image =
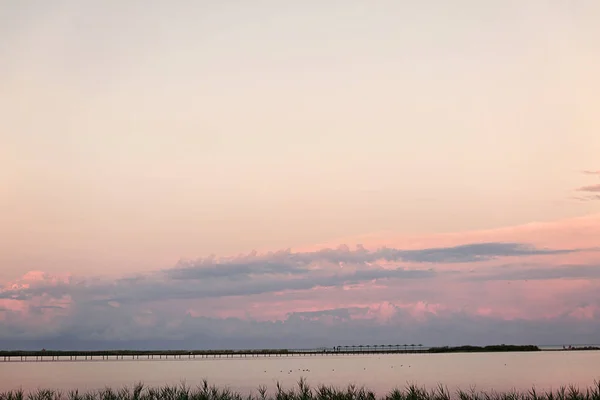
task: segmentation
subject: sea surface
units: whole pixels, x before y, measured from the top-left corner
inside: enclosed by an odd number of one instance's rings
[[[185,383],[192,387],[200,385],[205,377],[212,384],[229,388],[246,393],[255,392],[259,385],[265,385],[273,391],[278,380],[284,388],[292,388],[301,377],[305,377],[312,387],[322,384],[346,387],[350,383],[376,390],[377,395],[384,395],[395,387],[403,388],[412,383],[432,389],[443,383],[449,390],[466,389],[506,391],[511,389],[528,390],[535,386],[539,390],[556,389],[563,385],[575,385],[584,389],[600,379],[600,351],[543,351],[516,353],[472,353],[309,356],[205,359],[136,360],[84,361],[0,362],[0,392],[21,388],[29,391],[41,388],[59,389],[65,391],[76,389],[81,391],[101,389],[105,387],[120,388],[142,382],[148,386]]]

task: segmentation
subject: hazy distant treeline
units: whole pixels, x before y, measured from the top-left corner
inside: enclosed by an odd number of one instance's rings
[[[447,346],[443,347],[433,347],[426,350],[430,353],[438,353],[461,352],[510,352],[533,351],[540,351],[540,347],[533,345],[507,345],[501,344],[503,345],[476,346],[472,346],[468,345],[464,346],[450,347]]]

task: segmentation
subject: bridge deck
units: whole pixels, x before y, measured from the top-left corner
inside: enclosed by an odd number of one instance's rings
[[[230,350],[200,351],[76,351],[0,351],[0,360],[4,362],[67,361],[94,361],[129,360],[162,360],[228,358],[269,357],[314,356],[329,356],[383,354],[394,354],[427,353],[426,349],[388,350],[373,349],[365,350],[347,350],[342,350],[307,351],[299,350],[265,350],[261,351],[243,350],[238,351]]]

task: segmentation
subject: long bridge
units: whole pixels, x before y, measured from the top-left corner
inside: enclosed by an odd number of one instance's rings
[[[251,350],[120,350],[98,351],[58,351],[54,350],[28,351],[0,351],[0,362],[71,361],[148,360],[213,359],[220,358],[276,357],[307,356],[331,356],[381,354],[429,354],[465,352],[519,352],[542,351],[537,345],[491,345],[487,346],[425,347],[420,344],[404,345],[370,345],[323,347],[314,349],[273,349]],[[562,349],[546,349],[545,351],[600,350],[599,346],[570,346]]]
[[[338,346],[331,348],[303,349],[272,349],[250,350],[138,350],[90,351],[58,351],[52,350],[30,351],[0,351],[0,360],[4,362],[17,362],[76,361],[103,361],[126,360],[168,360],[191,359],[239,358],[258,357],[322,356],[349,355],[425,353],[429,350],[421,345],[360,345],[358,346]]]

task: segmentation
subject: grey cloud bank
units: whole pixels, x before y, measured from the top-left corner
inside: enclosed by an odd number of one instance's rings
[[[358,311],[339,309],[313,313],[295,313],[283,321],[269,322],[247,321],[233,318],[223,319],[183,316],[159,321],[152,329],[152,335],[126,318],[120,317],[116,321],[125,325],[108,336],[109,330],[105,328],[106,318],[113,320],[116,316],[108,314],[93,324],[66,325],[61,329],[44,335],[32,336],[17,329],[12,330],[12,337],[0,336],[0,348],[15,349],[38,349],[42,347],[56,349],[188,349],[231,348],[235,349],[252,348],[307,348],[323,346],[370,344],[396,344],[455,345],[472,344],[481,345],[503,343],[530,344],[550,344],[563,343],[567,340],[573,343],[595,343],[600,325],[598,320],[580,320],[566,316],[551,320],[501,320],[458,313],[444,316],[429,316],[426,321],[415,322],[409,315],[399,313],[394,321],[381,325],[372,320],[352,320],[347,317]],[[326,320],[331,316],[337,317],[334,324]],[[170,327],[174,319],[178,322],[176,328]],[[96,318],[97,314],[93,313],[87,318]]]
[[[335,287],[382,279],[422,279],[433,278],[437,273],[432,269],[383,268],[375,264],[381,260],[392,262],[445,263],[478,262],[500,257],[561,254],[580,251],[576,249],[539,249],[519,243],[478,243],[452,247],[415,250],[403,250],[388,248],[370,251],[359,245],[355,251],[344,245],[334,249],[324,249],[316,252],[294,253],[288,250],[262,255],[253,254],[217,261],[211,258],[179,262],[176,267],[148,275],[122,279],[112,282],[85,279],[49,285],[44,282],[26,288],[3,290],[0,294],[0,298],[26,301],[37,296],[48,296],[54,298],[68,296],[80,302],[143,302],[182,299],[195,299],[253,295],[291,290],[307,290],[319,287]]]
[[[437,271],[436,264],[472,263],[476,271],[479,262],[504,257],[520,257],[574,253],[579,249],[540,249],[520,243],[476,243],[454,247],[408,250],[386,248],[370,251],[361,246],[352,251],[346,246],[313,252],[295,253],[283,251],[260,255],[255,253],[226,259],[210,258],[180,262],[173,268],[115,280],[92,278],[72,278],[62,281],[34,281],[0,291],[0,300],[21,304],[26,307],[0,307],[0,348],[194,348],[305,347],[379,343],[395,344],[399,341],[432,344],[533,343],[531,338],[537,337],[535,343],[558,341],[562,337],[586,339],[600,328],[595,319],[577,322],[577,329],[569,331],[565,328],[576,321],[572,315],[566,314],[552,321],[505,320],[477,315],[478,304],[469,304],[463,311],[440,309],[426,303],[441,287],[452,282],[572,278],[598,279],[600,275],[598,267],[585,265],[563,266],[551,269],[519,268],[487,268],[471,278],[469,271]],[[287,305],[297,301],[291,293],[306,293],[312,290],[332,290],[339,295],[350,285],[360,286],[374,283],[382,287],[373,292],[377,299],[371,301],[358,292],[363,301],[387,302],[387,314],[378,313],[378,305],[366,307],[332,307],[317,302],[310,305],[318,309],[309,311],[289,311],[284,318],[266,320],[247,318],[211,317],[202,314],[215,304],[245,306],[247,298]],[[580,308],[599,303],[593,295],[585,294],[585,303],[570,302]],[[401,302],[421,303],[416,314]],[[420,263],[422,268],[409,269],[402,266],[402,262]],[[542,340],[538,330],[551,328],[553,333]],[[323,302],[343,305],[334,295]],[[390,300],[389,295],[403,300]]]
[[[450,247],[413,250],[403,250],[391,248],[383,248],[370,252],[360,245],[353,251],[346,244],[335,249],[324,249],[316,252],[294,253],[288,250],[269,254],[262,256],[253,255],[239,257],[229,261],[221,262],[215,262],[213,258],[200,259],[196,261],[181,261],[175,268],[165,271],[170,278],[183,280],[222,277],[234,278],[239,276],[246,277],[251,275],[282,274],[301,275],[307,272],[310,265],[316,262],[328,262],[333,264],[346,263],[359,264],[374,263],[381,260],[396,262],[449,263],[477,262],[499,257],[561,254],[579,251],[578,249],[561,249],[555,250],[539,249],[519,243],[477,243]]]

